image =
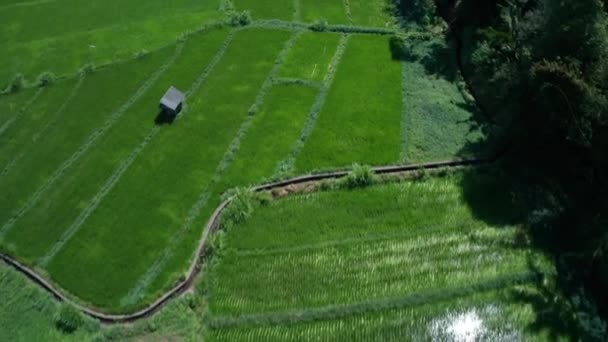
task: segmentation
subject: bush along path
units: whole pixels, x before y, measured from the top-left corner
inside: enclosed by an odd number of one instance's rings
[[[195,279],[202,269],[201,260],[207,245],[208,238],[219,226],[221,215],[232,202],[233,196],[219,205],[207,222],[200,239],[193,259],[185,277],[171,289],[144,309],[128,314],[108,314],[81,304],[65,294],[59,288],[29,267],[22,264],[7,254],[0,253],[0,258],[34,282],[45,289],[57,300],[72,306],[87,315],[106,323],[127,323],[151,316],[158,311],[172,299],[184,293],[193,286]],[[419,164],[403,165],[392,165],[377,167],[370,169],[377,175],[394,176],[406,173],[415,173],[424,170],[436,170],[474,166],[479,166],[493,163],[499,156],[487,159],[472,159],[443,161]],[[264,184],[255,187],[251,190],[257,192],[279,192],[296,186],[330,180],[342,179],[351,173],[348,169],[322,173],[305,175],[272,183]],[[219,325],[231,322],[218,322]]]

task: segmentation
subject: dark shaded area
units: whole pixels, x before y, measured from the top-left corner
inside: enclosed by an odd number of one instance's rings
[[[160,110],[157,115],[154,121],[156,125],[168,125],[172,124],[175,120],[176,119],[176,115],[172,113],[162,110]]]
[[[463,196],[476,217],[492,225],[516,224],[524,227],[530,245],[555,262],[557,274],[540,282],[536,292],[513,292],[508,299],[532,305],[537,317],[530,331],[546,331],[552,337],[564,336],[571,340],[608,341],[606,325],[601,319],[608,316],[608,221],[604,218],[608,212],[608,117],[608,102],[606,98],[608,79],[608,50],[607,17],[600,0],[568,0],[560,2],[528,0],[518,2],[473,0],[438,0],[430,7],[426,1],[403,0],[405,27],[431,25],[439,19],[424,19],[439,12],[448,26],[445,40],[431,39],[411,43],[404,51],[394,55],[402,60],[420,62],[429,74],[453,81],[462,74],[485,118],[474,115],[472,124],[491,132],[489,140],[465,146],[460,154],[467,155],[487,144],[501,147],[494,151],[501,157],[492,167],[465,173],[461,183]],[[448,53],[457,53],[456,78],[446,57]],[[417,12],[418,18],[410,17]]]

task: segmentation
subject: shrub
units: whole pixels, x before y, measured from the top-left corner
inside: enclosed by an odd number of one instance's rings
[[[365,187],[371,185],[375,182],[376,178],[375,174],[371,167],[367,166],[363,166],[358,164],[354,164],[351,172],[347,176],[342,179],[341,184],[344,187],[352,189],[353,188],[358,188]]]
[[[83,319],[80,313],[76,309],[71,306],[67,304],[62,304],[58,310],[55,316],[55,321],[56,327],[60,330],[65,333],[70,334],[77,330],[83,323]]]
[[[328,27],[328,23],[326,19],[322,18],[314,22],[310,27],[310,29],[317,32],[321,32],[326,31]]]
[[[44,87],[49,85],[55,82],[56,81],[56,77],[52,72],[46,71],[45,71],[38,76],[36,83],[39,87]]]
[[[10,83],[5,91],[7,93],[15,93],[19,91],[25,87],[25,78],[23,74],[20,73],[16,75]]]
[[[245,11],[239,12],[231,11],[228,16],[229,21],[232,26],[236,27],[241,26],[245,26],[249,25],[252,21],[251,13],[249,11]]]
[[[222,217],[225,224],[237,224],[242,222],[252,214],[255,206],[255,194],[251,189],[245,188],[237,188],[229,192],[229,193],[232,198],[231,202],[224,212]]]

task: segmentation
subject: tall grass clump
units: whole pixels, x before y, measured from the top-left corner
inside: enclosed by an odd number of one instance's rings
[[[377,179],[373,170],[370,166],[355,164],[354,163],[351,172],[345,177],[341,180],[339,184],[341,187],[350,189],[367,187],[375,183]]]
[[[15,76],[4,91],[4,93],[16,93],[25,88],[26,84],[25,78],[23,74],[19,73],[15,75]]]
[[[70,334],[76,331],[84,322],[83,318],[79,312],[74,308],[68,304],[64,304],[59,307],[55,316],[55,323],[57,328],[64,333]]]
[[[326,19],[320,18],[322,19],[319,19],[309,26],[312,31],[319,32],[323,32],[327,30],[329,25],[328,21]]]
[[[228,20],[230,24],[231,25],[235,27],[241,27],[249,25],[253,20],[250,11],[245,10],[245,11],[240,12],[234,11],[230,11],[228,14]]]
[[[263,193],[257,193],[249,188],[237,188],[227,192],[224,198],[232,198],[229,205],[222,214],[222,228],[229,228],[244,221],[251,216],[256,207],[267,204],[270,200],[270,195]]]
[[[44,87],[53,84],[57,79],[57,77],[53,73],[49,71],[45,71],[39,75],[36,82],[37,86],[42,87]]]

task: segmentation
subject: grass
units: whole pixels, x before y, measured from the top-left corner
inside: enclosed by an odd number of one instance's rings
[[[400,86],[401,82],[401,63],[392,59],[388,38],[371,36],[352,36],[344,56],[340,64],[332,87],[328,95],[313,132],[296,162],[296,168],[299,173],[319,168],[344,167],[356,162],[374,165],[394,163],[399,159],[400,126],[402,107]],[[349,98],[348,105],[343,101]]]
[[[343,0],[300,0],[301,16],[304,22],[315,22],[321,19],[325,19],[331,24],[348,24],[349,21],[346,15]]]
[[[5,341],[77,341],[88,340],[88,336],[94,331],[99,329],[98,323],[88,319],[82,328],[71,335],[66,335],[57,329],[53,318],[59,309],[58,303],[47,293],[22,275],[0,262],[0,295],[3,299],[0,303],[0,340]]]
[[[172,43],[183,32],[195,30],[205,23],[221,19],[222,15],[218,12],[219,0],[203,1],[181,0],[168,3],[161,1],[98,1],[85,3],[74,0],[38,2],[30,6],[16,6],[0,9],[0,19],[4,24],[0,30],[0,39],[6,43],[9,51],[0,58],[0,85],[4,84],[18,72],[22,72],[31,80],[46,69],[61,75],[73,73],[86,63],[104,64],[120,59],[128,59],[135,53],[145,50],[154,50]]]
[[[55,185],[51,191],[18,222],[9,237],[19,255],[35,263],[50,250],[59,241],[60,237],[75,220],[83,209],[84,205],[91,200],[119,165],[144,138],[155,124],[154,120],[158,112],[154,105],[168,88],[172,85],[184,90],[188,89],[205,68],[227,35],[225,29],[205,34],[192,35],[185,44],[181,54],[146,94],[136,102],[120,120],[79,163]],[[39,239],[43,231],[47,239]],[[199,49],[203,44],[208,49]]]
[[[374,186],[366,189],[333,191],[289,197],[258,208],[251,217],[222,235],[222,247],[210,269],[203,287],[209,301],[209,340],[299,340],[325,336],[333,340],[401,340],[407,338],[436,340],[440,334],[447,334],[446,322],[464,313],[475,313],[481,317],[488,336],[514,336],[545,340],[551,340],[546,331],[533,329],[537,317],[532,302],[526,302],[520,294],[537,292],[552,282],[555,272],[551,262],[531,249],[521,229],[511,224],[519,217],[519,211],[508,204],[508,195],[489,200],[499,224],[489,225],[472,211],[461,188],[467,172],[440,178]],[[490,174],[480,173],[468,190],[467,199],[475,198],[470,192],[481,194],[488,188],[500,187]]]
[[[259,0],[235,0],[234,4],[237,10],[250,10],[253,19],[273,19],[292,20],[294,11],[293,1]]]
[[[302,35],[302,36],[287,58],[280,75],[284,77],[317,81],[322,81],[326,73],[333,55],[337,46],[340,36],[336,34],[319,34],[310,32]]]
[[[455,156],[468,157],[481,154],[488,153],[487,137],[483,130],[484,121],[470,96],[464,89],[464,83],[460,80],[456,70],[455,59],[451,49],[442,42],[417,43],[412,49],[412,56],[405,61],[404,80],[404,134],[405,144],[402,158],[406,161],[426,161],[450,159]]]
[[[244,140],[236,158],[227,172],[222,178],[220,188],[225,189],[236,186],[243,186],[255,184],[272,177],[278,162],[289,153],[292,143],[297,139],[318,90],[310,87],[292,86],[275,86],[270,92],[261,110],[255,117],[248,135]]]
[[[0,261],[0,296],[4,299],[0,304],[0,340],[5,341],[23,342],[36,341],[112,341],[180,339],[196,340],[201,334],[200,321],[198,317],[199,313],[193,310],[191,304],[197,300],[191,296],[185,296],[174,301],[152,318],[143,320],[127,325],[102,325],[91,319],[81,316],[83,322],[75,332],[69,334],[60,330],[56,324],[55,318],[62,306],[46,292],[19,273]]]
[[[26,150],[35,144],[35,140],[48,129],[49,126],[58,124],[61,119],[63,113],[64,103],[69,100],[74,89],[80,84],[79,79],[71,79],[64,82],[46,87],[36,101],[26,108],[21,108],[26,112],[7,128],[2,135],[3,142],[0,146],[0,171],[4,171],[5,168],[16,162],[23,150]],[[30,92],[23,92],[27,94]]]
[[[87,220],[82,228],[66,245],[49,264],[49,271],[61,285],[84,300],[112,311],[125,310],[120,305],[120,301],[150,265],[152,260],[161,252],[171,236],[180,226],[199,193],[203,191],[227,147],[254,100],[258,89],[272,66],[271,62],[288,36],[288,32],[255,30],[240,31],[223,58],[200,91],[192,95],[184,118],[163,130],[118,182],[110,195]],[[134,193],[139,194],[136,207],[126,205]],[[183,146],[201,146],[205,150],[192,150]],[[129,234],[124,234],[123,227],[129,227]],[[121,236],[120,243],[114,243],[117,236]],[[91,269],[97,270],[94,276],[89,273]],[[156,293],[159,289],[151,289],[150,294]],[[117,274],[116,270],[125,270]]]
[[[45,135],[40,137],[37,143],[24,151],[25,155],[9,172],[0,179],[0,186],[3,190],[3,195],[0,199],[0,220],[3,224],[26,206],[30,205],[33,197],[40,195],[37,190],[45,186],[62,165],[67,166],[71,156],[87,143],[99,128],[122,104],[126,102],[141,84],[148,78],[150,74],[164,62],[171,51],[164,51],[140,60],[123,63],[107,69],[102,72],[96,72],[86,78],[77,96],[65,110],[61,121],[51,129],[47,130]],[[55,105],[61,106],[61,101]],[[3,227],[5,233],[7,228]],[[120,87],[115,86],[120,83]]]
[[[393,24],[394,20],[393,16],[391,12],[393,4],[393,1],[387,0],[347,0],[349,1],[353,22],[357,25],[363,26],[382,27],[390,26]]]
[[[39,90],[37,89],[27,89],[14,94],[4,95],[0,95],[0,130],[5,131],[12,125],[11,121],[15,118],[19,116],[19,113],[25,106],[27,110],[27,105]],[[0,133],[0,137],[3,139],[5,138],[1,136],[5,133]],[[8,123],[5,129],[1,129]]]
[[[431,74],[422,50],[406,60],[395,55],[388,37],[363,34],[341,34],[280,29],[275,22],[266,22],[270,28],[220,28],[175,39],[176,33],[198,27],[218,16],[219,1],[201,2],[182,0],[168,4],[155,1],[82,5],[69,0],[0,5],[0,18],[14,15],[0,31],[0,37],[9,34],[9,51],[4,58],[29,54],[33,58],[21,58],[27,76],[53,62],[56,75],[75,71],[83,60],[114,60],[141,47],[154,51],[120,63],[110,64],[82,77],[61,77],[51,86],[0,96],[0,186],[0,249],[32,266],[78,300],[109,312],[128,312],[146,305],[176,283],[190,264],[203,226],[227,189],[316,170],[360,164],[385,164],[399,161],[400,155],[426,160],[426,154],[410,154],[410,143],[436,143],[408,131],[420,129],[420,122],[410,112],[409,87],[441,85],[443,91],[457,89],[455,80]],[[285,18],[300,15],[303,22],[322,14],[332,23],[383,26],[382,1],[302,1],[273,2],[234,1],[238,10],[252,10],[254,18]],[[170,84],[188,92],[185,110],[171,125],[156,122],[158,100]],[[18,26],[46,13],[65,19],[68,4],[80,17],[67,19],[48,30]],[[313,229],[323,239],[317,242],[294,240],[291,245],[277,239],[280,248],[300,249],[344,237]],[[464,148],[464,131],[457,130],[441,148],[455,156]],[[465,116],[445,116],[449,129]],[[374,250],[362,234],[359,248]],[[310,213],[300,219],[330,218]],[[390,220],[385,227],[374,227],[391,235]],[[96,43],[95,56],[90,55],[89,41]],[[282,311],[285,307],[268,301],[269,307]],[[370,196],[370,207],[382,198]],[[0,67],[0,84],[3,67],[14,68],[10,63]],[[357,258],[346,251],[342,258]],[[267,235],[260,233],[259,240],[268,241]],[[327,204],[314,210],[326,212]],[[355,305],[364,295],[348,303]],[[438,119],[431,125],[441,128]],[[318,300],[319,309],[327,303]]]

